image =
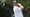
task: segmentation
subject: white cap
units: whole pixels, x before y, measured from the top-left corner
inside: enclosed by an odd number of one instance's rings
[[[12,1],[15,2],[17,1]]]

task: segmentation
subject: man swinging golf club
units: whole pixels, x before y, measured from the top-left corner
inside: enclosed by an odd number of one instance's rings
[[[15,17],[23,17],[23,14],[21,9],[25,9],[24,8],[21,4],[22,3],[14,3],[13,6],[14,13]],[[19,6],[19,7],[18,8],[18,6]]]

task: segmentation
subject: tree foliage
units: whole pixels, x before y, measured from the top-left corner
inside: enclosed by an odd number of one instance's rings
[[[17,0],[17,2],[19,2],[23,3],[23,4],[25,8],[25,17],[29,16],[30,12],[30,11],[28,11],[30,7],[30,0]],[[12,0],[5,0],[8,2],[12,3],[14,1]]]
[[[12,2],[14,0],[5,0],[8,2]]]

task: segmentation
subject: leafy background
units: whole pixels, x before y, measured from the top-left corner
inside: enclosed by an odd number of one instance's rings
[[[25,9],[24,12],[24,17],[30,17],[30,0],[17,0],[15,1],[23,3]],[[13,1],[14,0],[6,0],[6,2],[10,3],[11,7],[13,4],[12,5]],[[5,11],[4,12],[8,13],[6,8],[5,10],[4,8]],[[0,14],[1,14],[1,13],[0,12]]]

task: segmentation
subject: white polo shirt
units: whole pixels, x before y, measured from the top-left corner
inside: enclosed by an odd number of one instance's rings
[[[23,15],[20,7],[14,6],[14,9],[13,7],[15,17],[23,17]]]

